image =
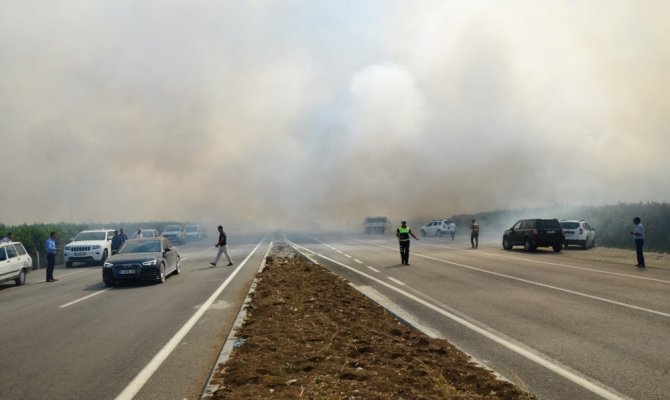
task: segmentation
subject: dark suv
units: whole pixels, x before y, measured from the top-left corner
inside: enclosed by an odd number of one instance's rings
[[[564,242],[564,234],[561,225],[557,219],[524,219],[517,222],[508,230],[504,232],[502,244],[505,250],[509,250],[516,245],[523,245],[526,251],[533,251],[538,247],[552,247],[555,252],[560,252]]]

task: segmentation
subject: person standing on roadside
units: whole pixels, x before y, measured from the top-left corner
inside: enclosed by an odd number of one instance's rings
[[[142,237],[142,232],[140,228],[139,227],[133,237],[134,238],[142,238],[143,236]]]
[[[401,220],[401,226],[397,228],[396,235],[398,238],[401,257],[401,263],[404,265],[410,265],[409,262],[410,234],[414,239],[419,240],[412,232],[410,227],[407,226],[407,221],[404,219]]]
[[[118,230],[115,230],[113,236],[111,240],[111,245],[112,255],[117,254],[118,250],[120,249],[124,242],[122,237],[120,235]]]
[[[121,237],[122,241],[122,243],[126,243],[124,242],[127,241],[128,237],[124,232],[123,228],[122,230],[121,228],[119,231],[119,236]]]
[[[6,236],[1,240],[0,239],[0,243],[12,243],[13,241],[13,234],[10,232],[8,232]]]
[[[643,253],[643,249],[645,234],[644,226],[643,226],[639,217],[635,217],[633,220],[635,227],[634,231],[630,232],[634,237],[636,249],[637,263],[637,267],[641,268],[645,268],[645,262]]]
[[[222,254],[225,254],[226,258],[227,258],[228,262],[227,266],[232,266],[233,264],[232,260],[228,253],[227,248],[227,236],[223,229],[223,228],[221,225],[218,226],[219,236],[218,242],[214,246],[219,248],[215,260],[209,263],[213,266],[217,266],[216,265]]]
[[[479,229],[480,231],[479,225],[474,218],[473,218],[471,222],[471,227],[470,225],[471,233],[471,244],[474,249],[478,248],[478,243]]]
[[[50,237],[46,241],[45,248],[47,255],[46,282],[54,282],[58,280],[54,278],[53,274],[55,267],[57,246],[56,248],[56,232],[50,232]]]
[[[453,242],[455,240],[456,226],[454,222],[450,222],[448,226],[448,230],[451,238]]]

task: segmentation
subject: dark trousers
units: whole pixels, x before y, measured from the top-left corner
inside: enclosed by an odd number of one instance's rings
[[[639,266],[645,266],[645,262],[643,252],[643,248],[644,240],[642,239],[635,239],[636,250],[637,262]]]
[[[409,261],[409,255],[410,241],[408,240],[406,241],[400,241],[399,243],[401,258],[401,263],[407,265],[409,264],[408,259]]]
[[[473,248],[477,248],[478,246],[478,234],[472,233],[471,236],[471,243]]]
[[[55,253],[48,253],[47,256],[47,260],[46,279],[48,280],[53,279],[53,272],[55,267],[56,255]]]

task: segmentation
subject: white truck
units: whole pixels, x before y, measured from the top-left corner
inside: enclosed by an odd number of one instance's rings
[[[363,224],[364,226],[364,230],[365,234],[371,234],[375,233],[380,234],[384,234],[387,229],[388,229],[390,225],[389,221],[387,217],[379,216],[372,217],[366,217]]]

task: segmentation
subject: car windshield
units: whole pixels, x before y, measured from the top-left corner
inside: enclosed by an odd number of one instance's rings
[[[145,237],[155,237],[155,232],[152,230],[144,230],[146,231],[142,231],[142,236]]]
[[[579,227],[579,223],[577,222],[561,222],[561,226],[566,229],[575,229]]]
[[[160,252],[161,250],[160,241],[158,240],[144,241],[139,240],[135,241],[127,241],[125,245],[119,250],[119,254],[134,253],[139,253]]]
[[[164,232],[175,231],[180,231],[180,226],[176,225],[168,225],[164,230]]]
[[[81,232],[75,236],[74,241],[101,241],[106,239],[106,232],[102,231],[104,232]]]
[[[185,229],[187,232],[196,232],[198,231],[198,227],[196,226],[186,226]]]

